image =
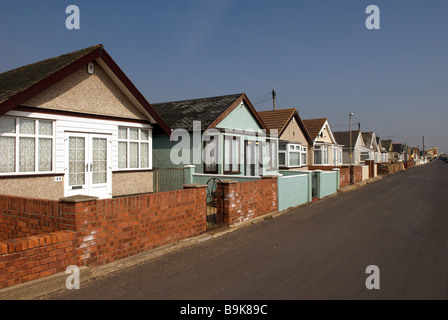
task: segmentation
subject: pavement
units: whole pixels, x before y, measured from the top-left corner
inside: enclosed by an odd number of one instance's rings
[[[293,208],[289,208],[280,212],[276,211],[267,214],[234,226],[225,227],[209,231],[202,235],[195,237],[186,239],[126,258],[109,264],[93,268],[87,267],[80,267],[80,279],[81,283],[87,282],[130,267],[135,266],[169,253],[186,247],[195,245],[227,234],[246,227],[261,221],[273,218],[305,205],[313,205],[310,203],[306,203]],[[65,283],[69,275],[64,272],[3,289],[0,289],[0,300],[33,300],[46,295],[62,290],[66,289]],[[325,198],[334,197],[342,193],[346,193],[382,179],[388,176],[378,176],[364,181],[341,188],[338,192]]]

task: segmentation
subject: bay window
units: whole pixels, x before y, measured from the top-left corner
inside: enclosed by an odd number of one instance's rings
[[[307,147],[303,146],[301,148],[301,165],[303,166],[307,165]]]
[[[286,167],[290,168],[303,166],[307,164],[307,147],[303,146],[299,144],[291,143],[279,142],[279,150],[278,154],[279,160],[279,167]]]
[[[149,139],[149,130],[136,128],[118,127],[118,169],[146,169],[150,168]]]
[[[54,121],[23,118],[3,117],[0,120],[0,173],[47,173],[53,171],[54,126]]]
[[[328,159],[328,147],[325,145],[315,145],[314,148],[314,165],[327,165],[329,164]]]
[[[339,154],[338,151],[338,147],[333,146],[332,149],[332,154],[333,166],[337,166],[338,164],[338,158]]]

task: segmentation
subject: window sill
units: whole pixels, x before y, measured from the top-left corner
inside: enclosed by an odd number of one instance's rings
[[[112,173],[124,173],[141,172],[151,172],[155,170],[151,169],[147,168],[148,169],[123,169],[113,170]]]
[[[7,178],[22,178],[41,177],[45,177],[60,176],[64,176],[64,173],[46,172],[42,173],[0,173],[0,179]]]

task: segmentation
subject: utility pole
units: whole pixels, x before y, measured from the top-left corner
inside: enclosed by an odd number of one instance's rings
[[[424,136],[422,136],[423,148],[423,154],[425,150]]]
[[[276,110],[276,94],[275,87],[272,91],[273,103],[273,110]]]
[[[349,136],[350,142],[350,163],[352,166],[353,162],[352,145],[352,134],[351,123],[352,115],[353,117],[354,113],[349,113],[349,124],[350,138]]]
[[[426,159],[425,154],[425,149],[424,136],[422,136],[423,149],[422,156],[423,159]]]

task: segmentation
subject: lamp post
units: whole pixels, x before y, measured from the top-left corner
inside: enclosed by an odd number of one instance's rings
[[[352,149],[352,136],[351,123],[351,119],[354,114],[355,113],[349,113],[349,124],[350,140],[350,162],[351,166],[353,163],[352,158],[353,160]]]

